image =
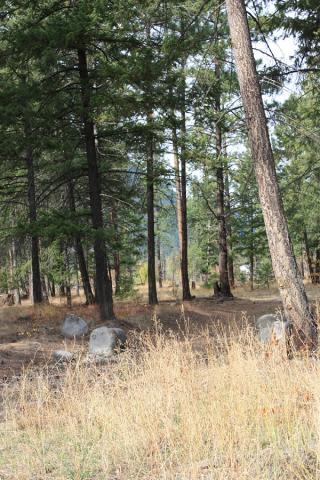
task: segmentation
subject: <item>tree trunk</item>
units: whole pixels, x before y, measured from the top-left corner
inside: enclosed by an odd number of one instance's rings
[[[255,172],[270,251],[274,273],[278,284],[286,317],[291,324],[298,343],[309,344],[311,348],[315,348],[316,340],[315,326],[308,302],[302,279],[299,273],[290,238],[281,197],[277,180],[274,160],[261,93],[252,47],[244,0],[226,0],[227,12],[239,83],[245,114]]]
[[[89,305],[94,304],[95,301],[91,286],[83,248],[80,234],[76,233],[74,237],[74,241],[77,258],[81,277],[84,293],[86,298],[86,304]],[[68,183],[68,201],[70,209],[73,213],[76,213],[76,207],[74,195],[74,187],[71,179]]]
[[[156,282],[155,252],[155,232],[154,201],[154,144],[152,128],[153,120],[153,112],[149,111],[147,114],[148,136],[147,141],[147,205],[148,241],[148,295],[149,305],[154,305],[158,303],[157,295]]]
[[[249,259],[249,267],[250,271],[249,276],[250,290],[253,291],[254,289],[254,252],[252,247],[250,252]]]
[[[230,286],[233,288],[235,285],[234,271],[234,267],[232,247],[232,237],[231,216],[230,193],[229,181],[228,168],[225,175],[225,195],[226,199],[225,204],[226,216],[227,214],[226,222],[227,236],[228,256],[228,274]],[[226,146],[225,148],[224,155],[227,162],[227,157]]]
[[[119,295],[121,291],[121,287],[120,280],[121,280],[120,271],[121,264],[120,263],[120,255],[118,247],[117,247],[115,251],[113,253],[114,273],[115,277],[115,295]],[[113,202],[111,210],[111,221],[113,225],[114,229],[114,235],[116,243],[120,242],[119,241],[118,226],[117,215],[117,211],[115,206]]]
[[[320,248],[317,248],[316,251],[315,269],[315,283],[319,284],[320,282]]]
[[[187,201],[186,188],[187,184],[186,173],[186,122],[185,99],[185,80],[184,78],[183,87],[183,105],[181,113],[182,117],[181,134],[182,132],[181,153],[180,158],[181,196],[181,241],[182,239],[181,248],[181,266],[182,288],[182,296],[183,300],[190,300],[193,298],[191,294],[190,289],[188,266],[188,235],[187,212]]]
[[[54,278],[52,278],[50,282],[49,280],[50,289],[51,297],[55,297],[56,296],[55,283]]]
[[[217,165],[216,169],[217,191],[216,196],[218,227],[219,266],[220,294],[225,297],[232,297],[229,280],[228,269],[228,259],[227,236],[226,218],[225,211],[225,197],[224,174],[224,167],[222,145],[222,133],[220,124],[218,119],[215,123],[216,151],[216,159]],[[220,92],[217,93],[215,101],[215,105],[216,115],[219,116],[221,109]],[[216,78],[219,83],[220,80],[220,65],[218,61],[216,63]]]
[[[32,279],[32,293],[33,303],[37,304],[41,303],[43,299],[42,294],[40,267],[40,254],[39,237],[35,232],[31,233],[31,257]],[[37,217],[36,195],[33,156],[32,148],[28,148],[25,159],[27,170],[28,194],[27,192],[28,202],[29,220],[30,226],[33,232]],[[25,127],[26,135],[28,139],[32,133],[30,128],[27,126]]]
[[[112,283],[108,273],[105,243],[103,236],[103,230],[104,226],[101,193],[101,182],[96,149],[94,129],[94,124],[91,117],[90,86],[88,71],[86,51],[81,47],[78,51],[78,61],[82,103],[82,119],[83,123],[88,169],[89,189],[91,213],[92,224],[95,235],[94,242],[94,249],[96,280],[96,294],[99,305],[101,319],[105,320],[114,318],[112,292]]]
[[[182,294],[183,300],[188,300],[192,299],[190,291],[188,272],[188,243],[187,222],[186,199],[186,169],[185,160],[182,159],[183,155],[181,155],[179,160],[178,141],[174,113],[172,113],[172,138],[173,154],[175,174],[176,192],[176,208],[178,232],[179,243],[180,261],[182,288]],[[182,143],[185,142],[183,138]]]
[[[305,228],[303,233],[304,237],[304,242],[307,260],[308,267],[309,271],[310,278],[312,283],[314,284],[315,282],[314,270],[313,267],[312,258],[309,245],[308,235],[306,230]]]
[[[21,299],[19,285],[16,284],[17,280],[16,279],[17,259],[16,248],[16,243],[15,239],[12,239],[11,243],[11,247],[9,249],[10,271],[10,290],[13,295],[15,305],[21,304]]]
[[[157,258],[158,274],[158,278],[159,288],[162,288],[163,284],[162,279],[162,273],[161,254],[161,244],[160,233],[158,230],[157,239]]]

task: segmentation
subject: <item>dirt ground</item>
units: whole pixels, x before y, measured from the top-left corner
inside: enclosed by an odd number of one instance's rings
[[[239,329],[244,324],[253,323],[255,318],[266,313],[272,313],[280,309],[280,301],[277,289],[248,291],[243,288],[239,288],[234,291],[234,298],[230,300],[221,302],[212,298],[209,290],[197,289],[194,293],[196,297],[193,301],[181,303],[177,298],[173,298],[170,287],[161,289],[159,306],[152,308],[145,303],[145,290],[140,290],[137,300],[117,301],[115,305],[117,323],[129,333],[135,331],[142,331],[152,328],[156,324],[165,330],[171,330],[178,333],[187,331],[192,333],[204,328],[209,330],[212,335],[220,329]],[[50,364],[52,352],[58,349],[69,349],[73,351],[85,350],[89,339],[77,341],[65,340],[60,334],[60,328],[65,315],[70,312],[63,299],[56,299],[52,304],[39,307],[33,307],[24,302],[22,306],[6,307],[0,307],[0,385],[21,374],[23,369],[31,367],[40,368]],[[100,324],[96,307],[87,307],[82,304],[83,298],[74,298],[74,306],[71,311],[80,315],[87,319],[91,330]],[[308,294],[311,301],[316,302],[320,301],[320,287],[307,286]]]

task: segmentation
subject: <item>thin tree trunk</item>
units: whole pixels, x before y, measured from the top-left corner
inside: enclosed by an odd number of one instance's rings
[[[115,277],[115,295],[119,295],[121,291],[121,272],[120,270],[121,266],[120,259],[120,255],[118,247],[117,247],[115,251],[113,253],[114,273]],[[113,225],[114,231],[114,235],[116,243],[120,242],[119,241],[118,226],[117,215],[117,211],[115,206],[113,202],[112,204],[111,211],[111,221]]]
[[[56,296],[55,283],[54,278],[52,278],[50,282],[50,287],[51,297],[55,297]]]
[[[66,292],[67,304],[68,308],[72,308],[72,300],[71,281],[70,262],[70,254],[68,245],[66,245],[65,247],[65,251],[66,271],[67,276],[66,285]]]
[[[40,251],[39,238],[36,233],[31,233],[31,248],[32,282],[32,293],[33,303],[37,304],[41,303],[43,299],[41,282],[40,263]],[[37,218],[36,193],[35,186],[34,166],[32,149],[29,146],[25,159],[27,170],[28,194],[27,192],[28,201],[29,221],[31,229],[34,229]],[[26,136],[28,139],[32,133],[30,127],[26,124],[25,130]]]
[[[256,178],[274,272],[279,288],[286,317],[291,322],[295,337],[300,343],[305,343],[315,348],[316,335],[315,326],[308,302],[302,279],[299,273],[288,230],[287,223],[277,180],[274,160],[261,93],[252,47],[244,0],[226,0],[227,12],[239,83],[245,114]]]
[[[158,274],[158,278],[159,288],[162,288],[163,286],[162,278],[163,276],[162,272],[161,253],[161,242],[160,233],[158,230],[157,239],[157,258]]]
[[[308,235],[306,230],[305,228],[303,233],[304,237],[304,242],[307,260],[308,267],[309,271],[310,278],[312,283],[314,284],[315,283],[315,279],[313,265],[312,258],[310,250],[309,243]]]
[[[315,269],[315,283],[319,284],[320,282],[320,248],[317,248],[316,251]]]
[[[97,300],[99,304],[100,316],[102,320],[112,319],[114,317],[112,293],[112,283],[108,273],[108,269],[105,242],[102,234],[104,225],[101,195],[101,182],[96,149],[94,129],[94,124],[91,117],[90,84],[88,72],[87,58],[85,49],[81,48],[78,51],[79,77],[80,77],[82,106],[82,119],[84,127],[84,132],[88,169],[89,188],[92,224],[95,235],[94,244],[96,291]]]
[[[192,297],[190,292],[188,272],[188,244],[187,221],[186,198],[186,169],[185,160],[182,159],[183,155],[181,155],[179,160],[178,141],[175,123],[175,117],[172,113],[172,122],[173,123],[172,130],[172,138],[173,154],[175,174],[176,192],[176,208],[180,258],[181,279],[182,285],[182,294],[183,300],[190,300]]]
[[[147,205],[148,239],[148,297],[150,306],[158,303],[157,295],[156,282],[155,252],[155,227],[154,204],[154,143],[152,130],[153,118],[153,112],[149,111],[147,114],[148,136],[147,143]]]
[[[182,296],[183,300],[190,300],[193,298],[190,291],[190,287],[188,265],[188,234],[187,211],[187,196],[186,189],[187,185],[186,168],[186,130],[185,91],[186,87],[184,78],[183,87],[183,104],[181,112],[182,119],[181,128],[182,137],[180,161],[181,193],[181,231],[182,236],[181,251],[181,266],[182,288]]]
[[[254,289],[254,252],[252,248],[251,248],[249,262],[250,275],[249,273],[250,290],[253,291]]]
[[[216,197],[218,226],[219,265],[220,294],[224,297],[232,297],[232,295],[229,280],[228,267],[227,231],[225,209],[225,197],[224,174],[224,167],[222,145],[222,133],[220,124],[218,119],[215,123],[216,151],[216,159],[217,165],[216,169],[217,189]],[[220,92],[217,93],[215,101],[215,106],[216,114],[219,115],[221,108]],[[216,78],[219,83],[220,80],[220,65],[218,61],[216,63]]]
[[[228,168],[225,174],[225,209],[227,217],[226,220],[227,237],[228,255],[228,274],[230,286],[233,288],[235,286],[234,269],[232,242],[232,237],[231,216],[230,193],[229,179]],[[225,148],[224,155],[227,161],[227,157],[226,146]]]
[[[304,261],[304,250],[303,243],[301,243],[301,247],[300,251],[301,253],[300,266],[300,270],[302,278],[303,279],[305,278],[305,274]]]
[[[84,293],[86,298],[86,304],[89,305],[93,304],[95,301],[90,282],[90,280],[86,263],[84,251],[80,234],[76,233],[74,237],[74,241],[77,258],[81,277]],[[68,201],[70,209],[73,213],[76,213],[76,207],[74,195],[74,187],[71,179],[68,183]]]
[[[11,243],[11,247],[9,249],[10,271],[10,291],[12,292],[14,300],[14,304],[16,305],[21,304],[21,299],[19,285],[16,284],[16,272],[17,266],[16,247],[16,243],[15,239],[12,239]]]

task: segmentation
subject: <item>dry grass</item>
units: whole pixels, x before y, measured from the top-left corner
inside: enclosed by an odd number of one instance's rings
[[[281,352],[268,357],[254,342],[250,332],[242,333],[236,341],[212,340],[206,332],[179,340],[173,334],[168,337],[158,331],[155,335],[146,334],[134,340],[130,349],[119,356],[119,363],[98,368],[86,367],[80,362],[64,371],[44,370],[38,377],[28,371],[16,386],[9,385],[3,393],[4,421],[0,425],[0,479],[40,480],[173,479],[177,480],[196,479],[260,479],[317,479],[320,474],[317,463],[319,427],[320,370],[317,361],[307,359],[288,362],[282,358]],[[193,346],[200,343],[202,347],[201,352]]]

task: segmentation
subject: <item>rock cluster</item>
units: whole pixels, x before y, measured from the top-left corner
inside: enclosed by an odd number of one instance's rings
[[[125,331],[123,329],[114,327],[101,326],[93,330],[90,335],[88,350],[87,361],[100,363],[112,359],[115,355],[124,349],[126,344],[127,338]],[[65,317],[61,330],[61,334],[67,338],[78,338],[85,337],[89,331],[89,326],[85,319],[73,314],[70,314]],[[55,350],[52,355],[53,359],[58,363],[69,362],[75,359],[75,354],[66,350]]]

